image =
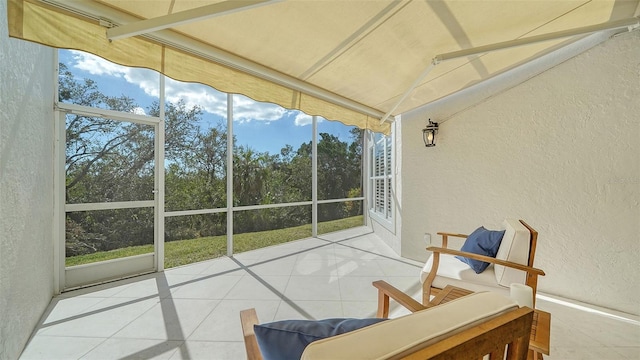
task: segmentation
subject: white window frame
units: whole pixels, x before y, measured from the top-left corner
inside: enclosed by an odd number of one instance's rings
[[[395,233],[395,204],[394,200],[395,186],[394,168],[395,163],[394,138],[393,133],[387,136],[368,131],[368,173],[369,217],[393,233]],[[381,147],[383,156],[382,160],[382,174],[376,174],[376,163],[378,159],[377,155]],[[376,182],[383,179],[383,183],[382,200],[379,197],[380,192],[376,191]],[[382,208],[376,205],[382,203]]]
[[[75,288],[75,284],[85,284],[102,282],[85,281],[81,272],[85,268],[98,268],[104,264],[110,266],[109,271],[120,272],[120,259],[112,260],[77,266],[77,280],[72,287],[66,285],[70,278],[66,264],[66,237],[65,226],[66,212],[119,208],[123,206],[130,207],[155,207],[154,235],[155,253],[130,257],[133,262],[143,264],[145,271],[164,271],[164,223],[167,217],[202,214],[227,213],[227,237],[227,256],[233,256],[233,213],[240,211],[295,206],[311,205],[313,209],[312,214],[312,236],[317,238],[317,208],[319,204],[359,201],[366,203],[366,196],[350,198],[318,200],[317,189],[317,150],[318,136],[317,123],[321,120],[314,115],[312,125],[312,174],[312,200],[290,203],[243,206],[233,206],[233,94],[227,94],[227,207],[178,211],[167,211],[164,204],[165,190],[165,180],[164,175],[165,161],[164,146],[165,136],[164,132],[165,76],[159,73],[159,90],[160,114],[159,118],[59,102],[57,98],[58,92],[59,71],[58,67],[59,59],[56,50],[53,69],[55,101],[55,152],[56,156],[55,177],[55,193],[54,258],[55,264],[54,275],[55,293]],[[66,180],[65,162],[66,156],[66,143],[65,138],[66,130],[65,113],[75,113],[155,126],[155,161],[156,171],[154,189],[154,200],[133,202],[74,204],[66,204],[65,192]],[[367,161],[364,149],[361,162]],[[361,180],[365,178],[366,172],[361,172]],[[107,270],[101,270],[96,273],[103,273]]]

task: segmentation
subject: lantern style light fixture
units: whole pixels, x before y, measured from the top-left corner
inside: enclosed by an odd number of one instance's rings
[[[422,130],[423,134],[423,139],[426,147],[433,147],[437,144],[435,144],[436,140],[436,135],[438,131],[438,123],[436,122],[432,122],[429,118],[429,122],[427,126]]]

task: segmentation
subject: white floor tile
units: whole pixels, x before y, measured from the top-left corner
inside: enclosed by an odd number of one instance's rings
[[[243,341],[242,333],[239,314],[241,310],[255,308],[260,322],[268,322],[272,321],[280,302],[279,300],[224,300],[210,313],[206,316],[202,322],[189,337],[188,340],[207,341]]]
[[[300,248],[286,244],[284,244],[282,249],[278,246],[266,248],[259,251],[260,254],[259,261],[276,260],[295,260],[299,254],[301,250]]]
[[[207,261],[203,261],[201,262],[195,263],[172,268],[165,270],[165,274],[173,274],[175,275],[179,274],[186,275],[196,275],[201,273],[210,267],[211,267],[211,262]]]
[[[323,235],[318,239],[305,239],[237,255],[233,258],[223,257],[139,277],[64,293],[52,300],[44,321],[34,332],[34,337],[23,352],[21,359],[190,359],[245,359],[239,315],[240,310],[255,308],[261,323],[289,319],[320,319],[340,317],[368,318],[376,316],[377,291],[370,283],[375,280],[384,280],[417,300],[421,301],[421,285],[418,280],[421,263],[400,258],[366,227]],[[546,360],[621,359],[640,360],[640,318],[628,315],[628,320],[591,311],[586,311],[547,300],[538,300],[537,307],[552,313],[551,354]],[[390,318],[406,315],[409,311],[391,301]]]
[[[276,314],[274,321],[291,319],[312,320],[318,320],[330,318],[340,318],[344,317],[341,301],[299,301],[285,302],[283,301],[280,305]]]
[[[323,252],[318,251],[314,252],[305,252],[298,255],[297,260],[297,264],[316,263],[322,263],[328,265],[328,266],[333,265],[335,266],[336,260],[335,254],[330,254],[333,251],[329,250],[323,250]],[[328,251],[330,255],[326,255]]]
[[[545,360],[620,360],[625,358],[620,353],[613,351],[609,348],[602,346],[589,346],[589,344],[583,344],[578,347],[564,347],[564,346],[552,349],[550,355],[545,355]]]
[[[608,346],[624,347],[633,346],[640,346],[640,325],[626,323],[600,316],[595,316],[590,319],[588,319],[583,316],[577,319],[580,324],[580,331],[584,333],[591,338]]]
[[[187,283],[180,286],[171,296],[174,299],[223,299],[234,286],[240,281],[241,277],[237,276],[228,276],[208,275],[202,276],[198,275]]]
[[[365,276],[360,276],[356,277],[342,277],[339,279],[341,299],[345,301],[369,301],[373,299],[377,299],[378,291],[372,284],[372,282],[380,279],[380,276],[373,276],[369,277]]]
[[[163,299],[163,300],[141,316],[112,336],[116,338],[143,339],[176,340],[186,340],[189,335],[198,327],[203,320],[215,307],[220,300],[174,299]]]
[[[157,298],[148,299],[128,298],[107,298],[79,314],[49,323],[42,326],[42,334],[49,336],[72,336],[95,337],[109,337],[143,314],[159,302]]]
[[[296,263],[296,257],[286,257],[281,259],[273,260],[261,260],[254,264],[248,266],[249,270],[251,271],[259,276],[290,276]]]
[[[280,300],[289,280],[290,276],[264,276],[257,278],[251,275],[244,275],[229,292],[226,297],[226,299],[250,300]]]
[[[289,300],[341,300],[340,293],[340,289],[337,277],[329,276],[291,276],[284,294]]]
[[[94,306],[106,298],[92,297],[73,297],[71,298],[54,298],[51,303],[49,309],[50,310],[43,323],[45,326],[83,313],[87,309]]]
[[[335,251],[336,259],[340,262],[346,260],[354,260],[369,261],[383,258],[378,253],[367,251],[363,251],[359,249],[350,246],[346,246],[336,245]]]
[[[31,341],[21,355],[20,359],[25,360],[65,360],[78,359],[107,339],[103,338],[79,337],[65,336],[36,336]]]
[[[336,259],[314,260],[300,260],[300,257],[293,268],[291,275],[296,276],[325,276],[337,274]]]
[[[371,318],[376,317],[377,307],[377,300],[359,301],[353,301],[343,300],[342,303],[344,317],[349,318]]]
[[[298,245],[300,250],[301,249],[309,249],[322,246],[326,246],[326,245],[331,243],[332,241],[328,240],[324,240],[328,237],[324,235],[320,235],[319,238],[312,238],[302,239],[291,243]]]
[[[335,251],[332,244],[327,244],[329,245],[324,245],[317,247],[312,248],[298,255],[298,258],[301,258],[301,261],[315,260],[318,261],[328,261],[336,259]]]
[[[376,261],[372,261],[356,259],[341,259],[343,260],[338,260],[336,268],[337,268],[337,273],[339,277],[352,276],[350,277],[366,276],[364,277],[371,276],[380,277],[384,276],[384,273]]]
[[[262,257],[262,253],[259,248],[255,250],[252,250],[234,254],[233,257],[234,258],[241,261],[250,260],[258,260]]]
[[[416,276],[389,276],[380,278],[401,291],[407,294],[417,301],[422,303],[422,284],[418,281],[416,281]]]
[[[158,274],[147,275],[146,278],[142,279],[123,290],[112,296],[115,297],[136,297],[140,298],[149,297],[154,297],[165,298],[175,291],[184,283],[194,278],[195,275],[190,275],[166,273],[156,273]]]
[[[639,344],[635,346],[625,347],[610,347],[608,348],[612,350],[615,352],[621,355],[623,359],[636,360],[640,359],[640,344]]]
[[[140,359],[138,360],[151,359],[159,360],[162,359],[170,359],[184,341],[148,340],[150,339],[108,339],[81,358],[81,360],[125,359],[129,360]]]
[[[379,259],[374,261],[379,265],[385,276],[410,276],[415,278],[419,277],[421,271],[424,264],[420,264],[416,262],[408,260],[404,260],[400,261],[389,259]]]
[[[228,257],[223,257],[210,261],[204,263],[208,265],[199,275],[212,275],[237,276],[241,276],[245,274],[240,265],[232,259]]]
[[[217,341],[213,342],[199,341],[187,341],[180,346],[179,350],[174,353],[170,360],[218,360],[241,359],[245,359],[246,357],[244,343],[240,341],[230,342],[223,342]]]

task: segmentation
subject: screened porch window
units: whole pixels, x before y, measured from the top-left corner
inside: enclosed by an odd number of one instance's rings
[[[119,277],[166,268],[364,225],[364,133],[357,127],[254,100],[239,94],[228,94],[201,84],[180,82],[148,69],[128,68],[80,51],[60,50],[58,54],[58,75],[57,132],[65,148],[56,153],[60,176],[58,190],[65,208],[58,217],[59,227],[64,230],[59,246],[65,250],[59,267],[64,268],[67,288],[93,284]],[[131,273],[122,274],[121,268]]]

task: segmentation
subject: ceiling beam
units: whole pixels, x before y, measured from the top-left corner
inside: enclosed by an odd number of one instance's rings
[[[640,16],[625,19],[561,31],[539,35],[497,43],[436,55],[432,60],[428,67],[421,73],[390,110],[380,119],[380,124],[384,123],[395,110],[404,101],[435,66],[444,61],[502,50],[510,48],[528,45],[541,42],[582,35],[586,35],[602,31],[626,28],[629,32],[640,27]]]
[[[434,57],[433,62],[437,64],[443,61],[501,50],[547,41],[581,35],[586,35],[601,31],[625,28],[630,31],[636,28],[640,27],[640,16],[630,18],[577,28],[544,34],[482,46],[441,54]]]
[[[126,38],[148,33],[190,23],[255,8],[283,1],[284,0],[244,0],[242,1],[226,1],[208,5],[154,18],[134,22],[108,29],[106,37],[110,40],[114,40]]]

